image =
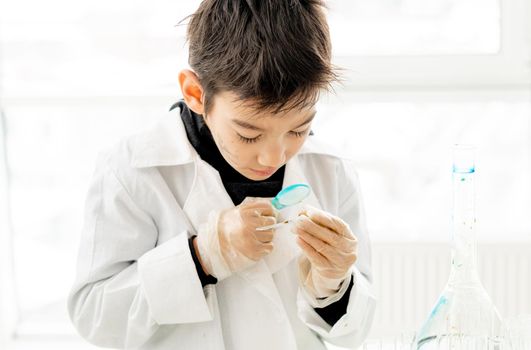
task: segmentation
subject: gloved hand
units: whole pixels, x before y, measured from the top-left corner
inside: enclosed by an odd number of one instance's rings
[[[272,205],[270,199],[262,198],[247,197],[242,203],[233,208],[221,211],[214,211],[209,214],[208,222],[200,226],[196,240],[199,256],[206,274],[210,274],[220,280],[224,279],[233,273],[244,269],[250,266],[273,250],[273,243],[274,229],[263,231],[255,231],[257,227],[276,224],[279,212]]]
[[[341,284],[352,272],[351,268],[357,259],[357,240],[346,223],[341,219],[326,212],[307,205],[302,214],[296,222],[292,231],[298,235],[297,242],[304,254],[299,258],[299,276],[301,284],[314,299],[323,299],[337,293]]]

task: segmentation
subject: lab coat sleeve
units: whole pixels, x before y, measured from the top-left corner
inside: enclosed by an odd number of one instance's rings
[[[80,247],[76,280],[68,298],[68,309],[71,320],[81,335],[93,344],[106,347],[129,348],[139,347],[153,335],[161,325],[200,322],[212,319],[211,312],[196,271],[189,249],[186,230],[176,233],[175,237],[157,245],[157,228],[152,219],[133,199],[111,167],[100,161],[103,165],[98,166],[86,199],[85,218]]]
[[[338,216],[348,223],[352,231],[358,240],[358,258],[352,269],[353,286],[350,292],[349,301],[346,313],[332,326],[325,322],[315,311],[312,306],[319,302],[315,300],[310,300],[311,296],[300,287],[297,299],[299,316],[304,323],[326,341],[335,345],[356,348],[363,343],[371,327],[376,305],[376,300],[372,293],[371,280],[371,257],[370,244],[366,226],[364,212],[357,174],[349,161],[343,159],[338,171],[338,182],[340,186]],[[345,293],[341,288],[338,294]]]

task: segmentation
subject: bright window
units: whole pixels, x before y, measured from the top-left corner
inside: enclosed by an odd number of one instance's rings
[[[335,54],[339,56],[364,55],[426,55],[443,54],[447,55],[476,54],[496,54],[500,49],[500,8],[498,0],[374,0],[370,1],[360,0],[348,1],[334,0],[328,2],[331,32],[335,41]],[[470,25],[472,18],[474,25]]]

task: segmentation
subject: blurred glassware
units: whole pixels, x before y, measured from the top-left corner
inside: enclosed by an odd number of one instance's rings
[[[475,166],[474,160],[475,146],[455,145],[454,150],[453,179],[453,209],[452,224],[453,242],[451,262],[451,270],[449,280],[438,301],[417,336],[415,348],[419,350],[446,349],[501,349],[501,342],[506,334],[506,329],[498,312],[480,281],[477,269],[475,223],[474,182]]]
[[[519,348],[513,344],[507,336],[494,342],[489,337],[454,335],[441,335],[436,337],[430,344],[430,349],[437,350],[530,350],[530,347],[522,347],[526,345],[522,342]],[[415,349],[415,333],[408,333],[406,332],[395,338],[379,339],[368,339],[359,350],[411,350]]]

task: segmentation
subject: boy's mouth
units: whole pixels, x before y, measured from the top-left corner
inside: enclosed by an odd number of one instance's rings
[[[257,174],[263,176],[268,176],[273,174],[276,170],[275,168],[270,168],[268,169],[262,170],[260,170],[250,169]]]

